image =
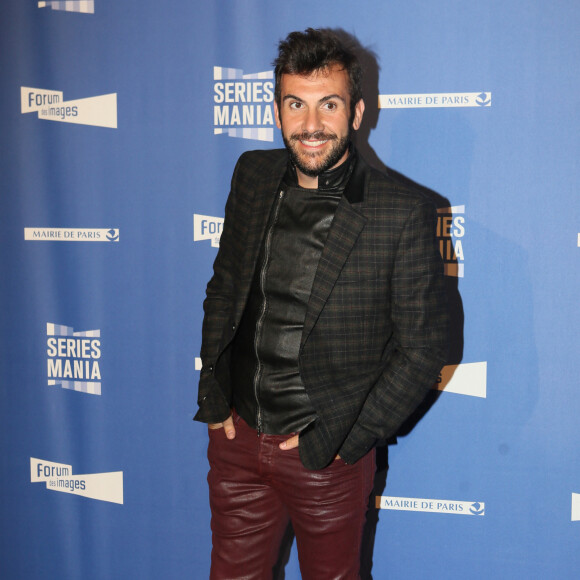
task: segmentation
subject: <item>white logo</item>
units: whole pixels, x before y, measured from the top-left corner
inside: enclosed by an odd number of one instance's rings
[[[242,69],[214,67],[214,134],[226,134],[231,137],[235,137],[272,142],[274,138],[274,123],[273,108],[274,92],[273,71],[268,71],[250,74],[244,74]]]
[[[219,243],[223,226],[224,218],[194,214],[193,219],[194,233],[193,238],[194,242],[207,240],[211,240],[211,247],[219,247]]]
[[[200,357],[195,357],[195,369],[196,371],[200,371],[202,368],[202,361]]]
[[[30,228],[24,228],[24,237],[25,241],[58,241],[81,242],[119,242],[119,229],[111,228],[107,229],[101,228],[97,229],[93,228]]]
[[[386,109],[421,108],[444,108],[467,107],[491,107],[492,92],[483,92],[479,93],[443,93],[421,94],[401,94],[379,95],[379,108]]]
[[[486,398],[487,374],[487,362],[476,362],[474,363],[466,363],[458,365],[449,365],[444,367],[440,374],[439,379],[434,388],[441,391],[477,397]]]
[[[63,101],[63,92],[26,87],[21,87],[21,114],[37,112],[39,119],[111,128],[117,128],[117,94],[115,93],[75,100]]]
[[[460,277],[464,277],[464,256],[462,243],[462,239],[465,234],[465,206],[461,205],[444,208],[437,209],[438,214],[436,234],[439,245],[440,253],[444,263],[444,271],[446,276]]]
[[[87,13],[94,14],[94,0],[69,0],[63,1],[48,0],[44,1],[38,1],[38,8],[50,7],[52,10],[56,10],[72,12]]]
[[[380,496],[376,496],[376,505],[377,509],[381,509],[401,511],[409,511],[448,514],[478,516],[485,516],[485,504],[482,502],[471,502],[433,499]]]
[[[78,495],[92,499],[120,504],[123,504],[123,471],[105,473],[73,475],[72,465],[58,463],[30,457],[31,479],[32,483],[44,482],[48,490]]]
[[[101,395],[101,374],[99,364],[101,352],[100,330],[74,332],[74,328],[55,324],[47,323],[47,369],[49,386],[59,386],[64,389],[69,389],[88,394]]]
[[[572,495],[572,521],[580,521],[580,494],[574,493]]]

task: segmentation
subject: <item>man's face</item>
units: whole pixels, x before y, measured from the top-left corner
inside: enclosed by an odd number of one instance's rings
[[[351,131],[359,128],[364,110],[362,98],[355,106],[354,118],[350,119],[349,81],[347,72],[337,66],[333,66],[326,70],[319,70],[307,76],[284,74],[281,78],[281,100],[280,109],[275,102],[276,125],[282,130],[284,142],[299,173],[299,181],[302,173],[312,185],[316,186],[318,174],[341,164],[347,157]],[[316,183],[312,183],[314,177]]]

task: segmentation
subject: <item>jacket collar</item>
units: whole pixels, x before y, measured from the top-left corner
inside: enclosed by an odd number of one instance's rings
[[[356,156],[354,162],[354,167],[345,189],[344,196],[351,204],[356,203],[360,203],[364,201],[367,185],[367,179],[368,167],[366,163],[353,147],[353,152]]]

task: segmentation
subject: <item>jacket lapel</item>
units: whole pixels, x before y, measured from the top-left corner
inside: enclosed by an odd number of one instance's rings
[[[347,199],[344,194],[337,207],[333,221],[316,272],[308,305],[302,337],[302,345],[305,343],[321,312],[351,251],[366,223],[367,218],[356,210]]]
[[[364,160],[357,154],[356,164],[336,211],[316,272],[308,305],[302,337],[301,346],[305,344],[335,284],[350,253],[366,223],[367,218],[355,208],[363,203],[367,192],[369,173],[369,167]]]

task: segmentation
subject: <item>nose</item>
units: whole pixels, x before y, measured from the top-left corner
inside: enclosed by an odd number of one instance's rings
[[[324,128],[320,114],[317,108],[309,108],[305,116],[304,123],[304,129],[310,133],[323,130]]]

